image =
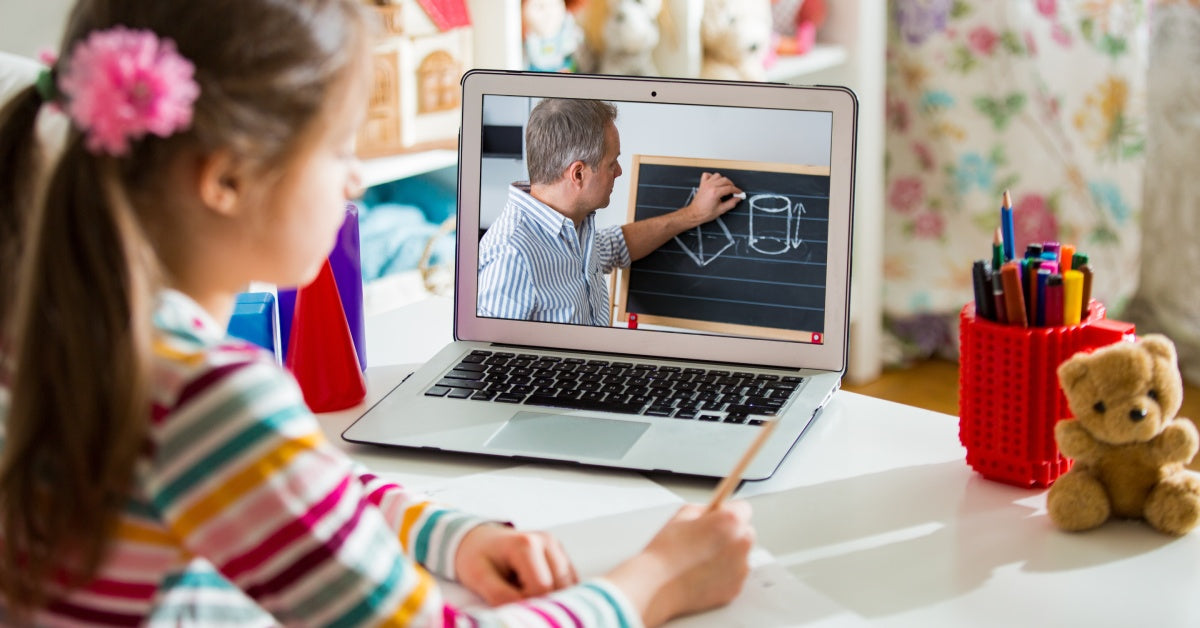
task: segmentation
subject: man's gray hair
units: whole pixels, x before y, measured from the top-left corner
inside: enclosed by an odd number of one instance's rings
[[[617,114],[616,107],[605,101],[578,99],[543,99],[534,108],[530,115],[526,130],[526,158],[530,184],[549,184],[558,180],[568,165],[575,161],[581,161],[594,170],[599,166],[604,154],[604,143],[606,127],[615,121]]]

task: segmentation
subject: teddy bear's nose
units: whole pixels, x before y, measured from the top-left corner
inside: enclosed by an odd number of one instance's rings
[[[1146,409],[1140,408],[1130,409],[1129,415],[1131,420],[1135,422],[1138,422],[1142,420],[1146,417],[1148,413]]]

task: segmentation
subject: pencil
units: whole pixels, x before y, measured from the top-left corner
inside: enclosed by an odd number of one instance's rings
[[[709,504],[707,511],[711,512],[719,508],[735,489],[740,482],[743,474],[773,430],[780,419],[776,418],[765,422],[759,434],[747,449],[728,476],[719,483]]]
[[[1002,233],[1002,229],[998,227],[994,232],[993,245],[992,271],[998,273],[1005,260],[1005,244]]]
[[[1002,201],[1001,214],[1001,225],[1003,236],[1004,257],[1005,261],[1016,258],[1015,235],[1014,220],[1010,194],[1008,190],[1005,190]]]

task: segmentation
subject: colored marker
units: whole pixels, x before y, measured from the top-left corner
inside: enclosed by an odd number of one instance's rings
[[[1039,243],[1031,243],[1027,245],[1025,252],[1025,258],[1032,258],[1036,259],[1040,258],[1042,251],[1042,245]]]
[[[1028,328],[1028,320],[1020,273],[1019,261],[1010,261],[1003,265],[1001,272],[1001,282],[1003,290],[1008,323]]]
[[[1093,280],[1093,274],[1087,254],[1077,253],[1075,256],[1074,268],[1082,273],[1081,306],[1081,320],[1087,320],[1090,313],[1090,304]]]
[[[1036,286],[1037,312],[1035,322],[1035,326],[1046,326],[1047,322],[1047,316],[1046,314],[1048,305],[1047,301],[1048,297],[1047,286],[1051,273],[1049,269],[1043,267],[1038,269],[1037,274]]]
[[[1063,274],[1073,268],[1073,260],[1075,252],[1075,248],[1074,245],[1068,244],[1063,244],[1060,250],[1059,257],[1059,264]]]
[[[1010,194],[1008,190],[1004,191],[1001,210],[1001,222],[1004,251],[1004,260],[1010,260],[1016,258],[1015,247],[1015,235],[1013,214]]]
[[[977,260],[973,263],[972,270],[972,275],[976,313],[977,318],[981,318],[989,320],[994,320],[994,316],[989,314],[994,304],[991,296],[991,292],[988,288],[988,281],[987,276],[989,269],[986,260]]]
[[[1008,324],[1007,307],[1001,279],[1001,274],[998,272],[992,274],[991,280],[992,286],[992,295],[996,320],[999,324]]]
[[[1054,327],[1063,325],[1064,302],[1063,291],[1063,280],[1061,275],[1053,274],[1047,278],[1046,287],[1045,326],[1050,327]]]
[[[1037,325],[1037,316],[1039,305],[1037,286],[1037,274],[1040,267],[1041,261],[1037,259],[1029,259],[1025,280],[1026,299],[1029,325],[1033,326]]]
[[[1060,243],[1057,241],[1047,241],[1043,243],[1043,253],[1048,252],[1053,252],[1057,258],[1058,253],[1060,249]]]
[[[1082,310],[1081,306],[1083,275],[1079,270],[1069,270],[1062,274],[1063,290],[1063,325],[1076,325],[1080,323]]]

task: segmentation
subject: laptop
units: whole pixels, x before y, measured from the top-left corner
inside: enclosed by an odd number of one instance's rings
[[[366,412],[342,434],[350,442],[719,478],[728,474],[768,420],[776,422],[773,432],[742,476],[748,481],[769,478],[838,388],[846,366],[857,107],[855,95],[847,88],[677,79],[473,70],[463,77],[462,88],[453,341]],[[491,316],[481,307],[480,255],[482,238],[501,219],[513,183],[527,179],[522,132],[534,105],[546,98],[603,100],[616,107],[622,174],[615,179],[608,206],[594,212],[596,230],[654,217],[689,204],[703,173],[722,173],[743,191],[736,205],[717,219],[677,234],[657,249],[607,277],[608,309],[592,325]]]

